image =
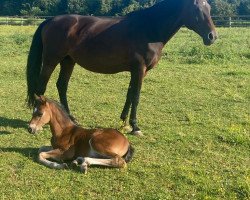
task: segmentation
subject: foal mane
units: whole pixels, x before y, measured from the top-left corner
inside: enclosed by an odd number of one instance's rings
[[[68,113],[64,107],[63,105],[56,101],[51,99],[46,99],[47,102],[54,105],[60,112],[61,110],[61,112],[65,118],[66,118],[72,121]]]

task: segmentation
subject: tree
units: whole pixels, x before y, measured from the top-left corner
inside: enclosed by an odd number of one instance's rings
[[[20,14],[20,10],[22,6],[22,2],[13,0],[1,0],[0,3],[0,15],[10,15],[8,16],[14,15],[18,15]]]
[[[231,16],[236,15],[237,11],[236,13],[236,4],[232,4],[231,2],[231,4],[226,0],[214,0],[211,4],[213,8],[212,11],[212,15],[225,16]]]
[[[241,15],[250,15],[250,1],[248,0],[242,0],[239,4],[239,5],[237,9],[238,14]]]
[[[34,6],[30,5],[32,4],[27,3],[23,4],[24,9],[22,9],[20,10],[20,14],[27,16],[38,16],[43,14],[43,13],[39,7]]]
[[[73,13],[86,15],[90,14],[97,15],[107,15],[111,16],[120,15],[125,15],[130,12],[147,7],[151,6],[156,3],[160,2],[162,0],[21,0],[0,0],[0,15],[18,15],[22,14],[29,15],[49,15],[51,16],[68,13]],[[239,14],[242,15],[250,15],[250,0],[208,0],[212,7],[212,15],[225,16],[231,16]]]
[[[68,13],[81,14],[85,15],[89,14],[88,6],[87,4],[87,0],[68,0]]]

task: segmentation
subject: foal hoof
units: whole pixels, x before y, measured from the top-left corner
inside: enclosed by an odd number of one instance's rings
[[[63,169],[69,169],[69,165],[68,167],[67,163],[63,163],[62,166],[63,164]]]
[[[71,163],[70,167],[74,170],[78,170],[79,168],[78,164],[76,160],[75,160]]]
[[[140,137],[144,136],[142,132],[139,130],[135,131],[132,131],[131,134],[135,136]]]
[[[80,166],[80,171],[85,174],[87,174],[88,166],[84,164]]]

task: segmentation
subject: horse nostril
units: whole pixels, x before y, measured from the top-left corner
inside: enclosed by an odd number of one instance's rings
[[[212,41],[214,40],[214,36],[212,32],[211,31],[208,35],[208,39]]]

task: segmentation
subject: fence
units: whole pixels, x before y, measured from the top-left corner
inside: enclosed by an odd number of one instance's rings
[[[214,16],[212,17],[214,22],[217,27],[250,27],[250,15],[243,15],[241,16],[226,17],[222,16]]]
[[[40,16],[38,17],[19,16],[0,16],[0,25],[15,25],[19,26],[32,25],[38,25],[47,18],[49,18],[49,16],[41,17]]]
[[[214,16],[212,17],[214,22],[217,27],[250,27],[250,15],[247,15],[243,16],[234,16],[230,17],[220,16]],[[24,16],[5,16],[1,17],[0,15],[0,25],[19,25],[23,26],[28,25],[37,25],[47,18],[52,17],[50,16],[41,16],[30,18],[32,17]]]

